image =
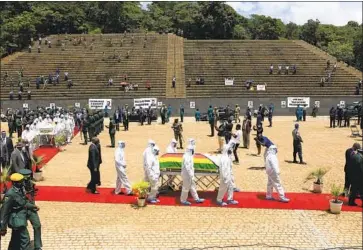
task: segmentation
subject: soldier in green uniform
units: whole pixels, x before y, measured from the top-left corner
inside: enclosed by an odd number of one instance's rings
[[[90,115],[88,119],[89,128],[88,132],[89,134],[89,138],[93,138],[94,136],[94,119],[92,115]]]
[[[42,245],[41,234],[41,225],[39,216],[37,210],[28,210],[27,213],[27,218],[31,223],[33,228],[34,234],[34,249],[37,250],[41,249]],[[36,192],[35,185],[32,181],[31,179],[32,171],[27,169],[23,169],[18,172],[24,176],[24,185],[26,193],[26,197],[31,204],[35,205],[35,202],[34,197]]]
[[[15,173],[10,176],[13,186],[8,191],[5,195],[2,206],[0,216],[0,235],[5,236],[7,232],[7,227],[12,228],[12,233],[11,238],[8,249],[11,250],[26,250],[30,249],[30,240],[29,233],[27,229],[27,216],[28,210],[38,211],[39,209],[37,206],[29,202],[26,197],[24,193],[24,189],[23,182],[24,176],[18,173]]]
[[[123,119],[124,131],[128,131],[129,123],[129,115],[128,106],[126,103],[123,114]]]
[[[109,126],[107,126],[105,127],[109,129],[109,133],[111,141],[111,147],[114,148],[115,146],[115,138],[116,128],[114,120],[111,117],[110,121]]]
[[[86,118],[85,117],[82,121],[82,131],[84,139],[84,145],[87,145],[88,141],[88,136],[87,138],[88,130],[88,126],[89,126]]]

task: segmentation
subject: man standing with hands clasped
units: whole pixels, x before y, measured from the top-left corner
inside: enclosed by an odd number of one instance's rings
[[[97,137],[93,137],[91,141],[91,145],[89,147],[88,161],[87,166],[90,171],[91,177],[91,179],[87,186],[87,191],[92,193],[93,194],[99,194],[99,193],[96,188],[96,184],[100,184],[99,173],[100,164],[102,163],[101,156],[100,147],[98,146],[100,142],[98,138]]]

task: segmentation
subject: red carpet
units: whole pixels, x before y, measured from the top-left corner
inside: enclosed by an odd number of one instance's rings
[[[329,210],[329,205],[330,195],[326,194],[296,193],[288,193],[286,197],[290,198],[290,203],[283,203],[276,201],[270,201],[264,200],[265,193],[259,192],[242,192],[240,193],[235,193],[234,198],[240,203],[237,205],[229,205],[228,208],[245,208],[268,209],[310,210]],[[112,194],[113,188],[100,188],[99,190],[101,194],[97,195],[86,193],[84,187],[58,187],[38,186],[39,190],[36,200],[41,201],[75,202],[111,203],[120,204],[131,204],[136,203],[136,197],[132,196],[118,195]],[[160,203],[157,205],[172,206],[180,206],[179,198],[180,196],[180,192],[167,193],[159,196]],[[217,207],[215,200],[217,193],[215,192],[199,192],[200,197],[207,199],[203,204],[198,204],[192,203],[192,206],[199,207]],[[362,207],[351,207],[346,205],[347,200],[343,206],[343,211],[347,211],[362,212]],[[360,201],[357,198],[356,202],[361,205]],[[192,202],[192,199],[188,199]]]

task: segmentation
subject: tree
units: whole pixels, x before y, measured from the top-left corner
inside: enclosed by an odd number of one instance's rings
[[[286,29],[285,38],[293,40],[298,39],[299,39],[300,34],[300,30],[298,25],[292,22],[290,22],[286,25]]]
[[[354,62],[353,46],[349,44],[343,44],[337,41],[332,41],[334,42],[330,42],[327,49],[327,52],[337,58],[338,60],[343,61],[349,64],[350,65],[352,65]]]
[[[249,30],[251,34],[252,39],[271,40],[275,40],[279,39],[280,35],[281,37],[285,31],[285,28],[281,20],[261,15],[252,15],[250,20],[249,21]]]
[[[300,37],[303,40],[311,44],[316,45],[317,45],[318,40],[317,33],[320,23],[320,21],[319,20],[315,20],[315,21],[311,19],[309,21],[302,26],[302,29]]]
[[[242,25],[238,24],[234,27],[233,34],[233,38],[236,39],[249,39],[250,36],[249,35],[247,31]]]

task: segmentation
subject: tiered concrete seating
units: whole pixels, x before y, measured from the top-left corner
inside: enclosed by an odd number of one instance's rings
[[[33,46],[32,53],[27,52],[1,67],[2,76],[7,71],[15,83],[14,94],[18,93],[17,83],[18,77],[17,73],[23,66],[25,79],[31,79],[32,99],[77,99],[100,98],[126,98],[149,97],[165,97],[165,91],[167,44],[167,35],[153,34],[147,34],[146,48],[144,48],[144,40],[145,34],[129,34],[125,38],[123,34],[105,34],[103,35],[54,35],[49,38],[52,42],[52,49],[45,46],[43,41],[41,47],[41,53],[37,53],[38,42]],[[35,89],[35,78],[43,74],[46,78],[50,73],[54,75],[57,68],[60,68],[61,83],[56,86],[48,85],[46,89]],[[138,89],[126,92],[120,90],[120,83],[124,81],[125,73],[128,77],[128,82],[140,85]],[[8,99],[11,88],[9,83],[4,87],[2,77],[1,82],[2,89],[1,94],[1,99]],[[72,38],[86,37],[87,49],[84,45],[73,46]],[[64,72],[69,72],[69,76],[74,85],[69,91],[64,81]],[[64,52],[57,44],[58,40],[66,44]],[[106,87],[109,77],[113,78],[114,86]],[[114,54],[121,55],[121,62],[112,58]],[[145,83],[149,80],[151,84],[151,90],[147,90]],[[130,58],[126,59],[126,53],[130,50]],[[130,43],[132,35],[134,36],[134,43]],[[110,48],[108,39],[111,40],[112,46]],[[89,49],[93,42],[93,50]],[[123,43],[121,48],[121,39]]]
[[[325,76],[326,60],[317,56],[309,50],[299,45],[293,41],[261,41],[251,40],[241,41],[233,40],[227,41],[197,40],[191,41],[187,40],[184,42],[185,78],[187,82],[190,77],[192,80],[192,86],[187,89],[187,97],[232,97],[255,96],[261,97],[288,96],[328,96],[353,95],[358,78],[342,68],[338,68],[337,72],[333,74],[332,81],[332,86],[319,87],[321,77]],[[282,65],[284,70],[286,65],[291,66],[295,64],[297,68],[297,75],[277,75],[277,71],[278,65]],[[254,80],[254,85],[266,83],[267,85],[266,91],[247,91],[244,84],[248,80]],[[225,86],[223,80],[228,77],[234,77],[234,86]],[[202,76],[205,80],[205,85],[195,85],[195,79]],[[274,71],[273,75],[269,75],[270,64],[274,64]],[[331,67],[335,64],[332,60]]]

